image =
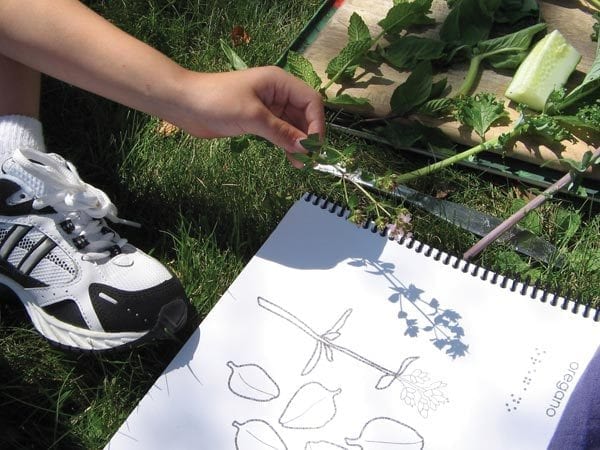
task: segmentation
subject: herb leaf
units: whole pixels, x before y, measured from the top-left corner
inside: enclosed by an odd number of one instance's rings
[[[325,101],[327,105],[344,106],[370,106],[369,99],[362,97],[355,97],[348,94],[341,94],[335,97],[329,98]]]
[[[290,73],[304,81],[315,90],[319,90],[322,83],[322,80],[316,72],[311,62],[303,56],[296,52],[290,51],[287,57],[287,66]]]
[[[350,42],[366,40],[367,39],[371,39],[369,28],[361,17],[355,12],[351,15],[348,30],[348,36]]]
[[[457,108],[456,117],[461,123],[470,127],[483,139],[486,132],[493,124],[503,119],[508,118],[508,114],[505,109],[503,103],[497,100],[492,94],[485,93],[458,98],[456,106]]]
[[[369,38],[361,40],[348,42],[348,43],[337,56],[330,61],[326,69],[326,73],[330,79],[337,78],[352,78],[359,64],[362,57],[370,48],[372,44],[372,40]]]
[[[220,44],[221,48],[233,69],[236,70],[243,70],[248,68],[247,64],[240,57],[224,40],[220,39]]]
[[[483,41],[476,45],[473,51],[474,55],[480,55],[481,59],[486,59],[494,68],[511,69],[516,68],[524,60],[528,53],[529,48],[535,35],[546,28],[546,24],[539,23],[534,25],[510,34]]]
[[[323,145],[322,141],[318,133],[308,135],[308,137],[300,141],[300,144],[309,152],[314,152],[319,153]]]
[[[440,59],[443,55],[445,43],[441,41],[429,38],[408,35],[399,38],[390,45],[384,49],[384,58],[389,64],[398,69],[413,69],[419,61]]]
[[[431,11],[432,0],[415,0],[411,2],[407,1],[394,2],[394,6],[389,10],[385,18],[380,21],[379,24],[386,34],[397,34],[411,26],[418,25],[426,25],[434,23],[434,19],[427,16]]]
[[[392,113],[400,115],[404,115],[427,101],[430,97],[432,86],[432,69],[430,61],[423,61],[417,65],[405,82],[399,85],[395,90],[392,95],[390,102]]]
[[[486,1],[474,0],[457,0],[452,3],[452,8],[448,15],[442,24],[439,34],[440,38],[445,42],[455,45],[474,45],[483,40],[487,39],[494,22],[494,14],[500,5],[502,0],[490,0]]]

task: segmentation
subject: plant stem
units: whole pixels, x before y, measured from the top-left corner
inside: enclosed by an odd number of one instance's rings
[[[516,212],[500,224],[463,254],[463,259],[467,261],[477,255],[507,231],[513,227],[530,212],[539,206],[561,189],[568,185],[572,180],[572,174],[569,172]],[[600,146],[592,153],[591,164],[600,157]]]
[[[380,217],[379,211],[381,210],[388,218],[392,218],[392,214],[383,206],[357,181],[353,177],[348,175],[345,171],[341,171],[341,179],[346,180],[352,183],[356,188],[360,190],[365,197],[375,206],[378,217]],[[339,155],[344,155],[340,151],[333,147],[329,145],[326,149],[333,151]],[[344,186],[345,194],[347,200],[347,193]]]
[[[356,360],[376,369],[386,375],[398,377],[403,374],[388,369],[364,357],[345,347],[335,344],[319,335],[309,326],[295,316],[276,304],[262,297],[258,297],[257,301],[260,306],[274,314],[286,320],[320,343],[349,356]],[[410,357],[414,359],[419,357]],[[402,380],[400,381],[404,383],[406,381]]]
[[[469,67],[464,80],[462,84],[454,96],[457,97],[468,95],[472,88],[475,82],[478,75],[479,71],[480,64],[482,60],[482,55],[477,55],[471,59]]]
[[[428,175],[434,172],[449,166],[453,164],[483,151],[495,148],[498,144],[498,137],[495,137],[465,151],[428,166],[397,176],[394,181],[400,184],[405,183],[421,176]]]
[[[479,69],[482,61],[489,56],[493,56],[504,53],[509,53],[523,51],[523,49],[518,47],[507,47],[484,53],[475,56],[471,59],[467,73],[462,84],[454,96],[457,97],[470,94],[479,73]]]

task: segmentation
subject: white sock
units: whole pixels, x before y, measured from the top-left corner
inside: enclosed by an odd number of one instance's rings
[[[35,118],[19,115],[5,115],[0,117],[0,164],[10,157],[15,149],[20,148],[30,148],[42,152],[46,152],[41,122]]]

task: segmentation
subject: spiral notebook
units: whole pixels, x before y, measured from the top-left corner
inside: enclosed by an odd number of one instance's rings
[[[369,228],[358,227],[346,220],[348,211],[308,194],[294,204],[282,221],[112,438],[108,449],[306,450],[467,449],[545,449],[570,396],[595,351],[600,337],[597,311],[476,266],[412,239],[398,242]]]

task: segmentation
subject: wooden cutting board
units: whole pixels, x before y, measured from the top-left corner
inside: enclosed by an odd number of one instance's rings
[[[377,23],[384,17],[393,4],[392,0],[373,1],[369,0],[338,0],[336,4],[337,10],[304,52],[304,56],[310,60],[323,80],[327,79],[325,72],[328,63],[347,43],[347,28],[351,14],[357,12],[369,26],[372,35],[378,34],[381,30]],[[582,58],[575,73],[570,77],[569,84],[573,85],[581,81],[592,65],[596,52],[596,43],[590,40],[594,20],[589,9],[582,3],[572,0],[552,0],[539,3],[543,18],[549,30],[558,29],[581,54]],[[348,85],[334,84],[327,93],[330,97],[341,92],[356,96],[369,98],[374,109],[368,114],[381,117],[390,114],[389,101],[396,86],[408,77],[409,72],[400,72],[385,64],[367,70],[357,69],[358,80]],[[525,143],[519,142],[513,151],[507,153],[508,156],[562,170],[566,169],[557,159],[564,158],[580,160],[583,153],[589,149],[588,145],[580,141],[574,144],[568,141],[550,147],[534,139],[529,139]],[[475,92],[491,92],[502,98],[512,76],[512,72],[498,72],[484,67]],[[481,141],[478,136],[455,121],[443,121],[421,117],[417,119],[441,129],[451,138],[457,142],[468,145],[474,145]],[[449,12],[445,0],[433,0],[432,14],[438,25],[419,34],[424,36],[437,37],[439,26]],[[453,67],[435,78],[447,77],[450,86],[457,88],[463,81],[467,68],[465,64]],[[507,127],[493,127],[485,138],[490,138],[506,131]],[[512,120],[518,115],[512,103],[507,100],[506,104]],[[589,176],[600,181],[600,168],[597,167]]]

